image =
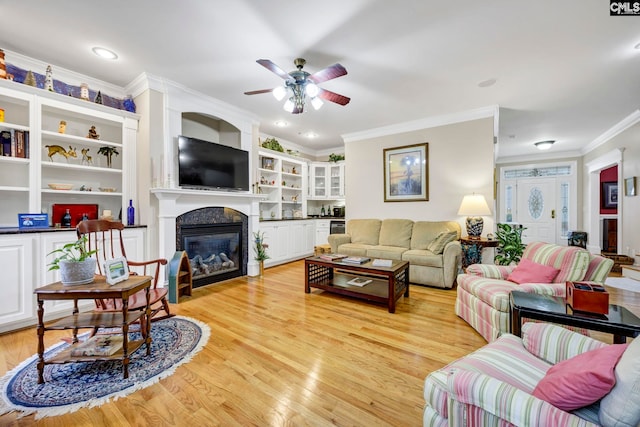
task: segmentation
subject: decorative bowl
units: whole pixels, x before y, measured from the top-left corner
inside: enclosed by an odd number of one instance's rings
[[[51,189],[58,190],[70,190],[73,188],[73,184],[59,183],[48,183],[48,185]]]
[[[116,190],[116,188],[112,187],[99,187],[99,190],[102,192],[109,192],[109,193],[117,191]]]

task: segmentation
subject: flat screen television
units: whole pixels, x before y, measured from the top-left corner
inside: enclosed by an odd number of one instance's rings
[[[178,146],[179,186],[187,188],[234,191],[249,191],[249,153],[243,150],[186,136],[178,136]]]

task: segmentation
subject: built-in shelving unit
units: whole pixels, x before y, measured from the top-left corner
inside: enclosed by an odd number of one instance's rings
[[[260,214],[262,220],[277,219],[286,219],[301,218],[306,216],[307,170],[307,164],[304,160],[295,158],[269,150],[260,150],[258,154],[258,165],[256,177],[257,192],[268,196],[260,202]]]

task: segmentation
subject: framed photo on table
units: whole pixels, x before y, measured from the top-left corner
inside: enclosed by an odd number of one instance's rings
[[[602,207],[606,209],[613,209],[617,208],[618,204],[618,186],[617,182],[602,182]]]
[[[413,145],[383,149],[383,156],[384,184],[384,202],[419,201],[429,201],[428,190],[428,143],[422,143]]]
[[[104,273],[108,284],[113,285],[129,278],[129,271],[127,261],[124,257],[119,257],[105,261],[104,267]]]

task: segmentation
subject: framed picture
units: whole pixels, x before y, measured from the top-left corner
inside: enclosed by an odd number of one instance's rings
[[[104,267],[104,271],[106,278],[107,283],[113,285],[117,283],[128,279],[129,275],[129,271],[127,262],[124,257],[119,257],[105,261]]]
[[[636,177],[625,178],[625,196],[636,196]]]
[[[384,202],[421,201],[428,201],[428,143],[422,143],[413,145],[383,149],[384,191]]]
[[[606,209],[612,209],[617,208],[618,202],[618,186],[617,182],[602,182],[602,207]]]

